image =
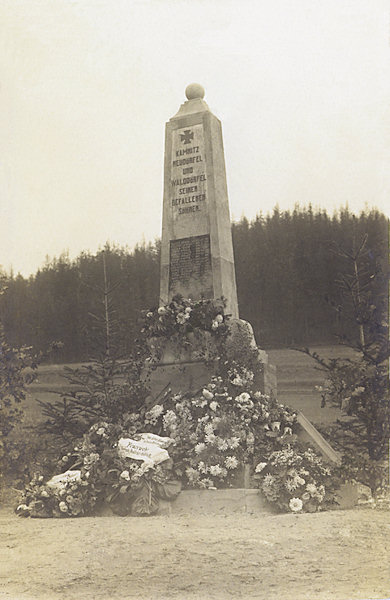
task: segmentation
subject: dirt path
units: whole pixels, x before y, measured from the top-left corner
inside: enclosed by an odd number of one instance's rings
[[[239,598],[273,600],[368,600],[390,597],[390,512],[370,510],[338,511],[316,514],[270,516],[263,514],[256,516],[247,514],[222,516],[127,518],[107,517],[55,520],[21,519],[4,510],[0,514],[0,599],[15,600],[39,599],[52,600],[84,599],[195,600]]]

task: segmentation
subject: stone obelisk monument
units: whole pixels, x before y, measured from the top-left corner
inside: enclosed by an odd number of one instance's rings
[[[177,293],[192,300],[205,299],[226,299],[226,314],[230,315],[229,325],[232,339],[243,347],[256,345],[251,326],[239,318],[231,228],[227,190],[221,123],[211,112],[204,99],[204,89],[198,84],[190,84],[186,89],[187,101],[182,104],[178,112],[166,123],[161,263],[160,294],[160,304],[167,304]],[[174,391],[184,391],[198,387],[210,379],[210,371],[196,355],[175,356],[168,344],[157,368],[152,377],[153,392],[163,389],[166,384]],[[258,350],[259,369],[256,383],[265,393],[276,393],[275,369],[268,364],[268,357],[264,351]]]
[[[238,317],[238,309],[234,263],[221,124],[219,120],[212,114],[204,100],[204,89],[198,84],[190,84],[186,90],[187,100],[180,108],[177,114],[166,124],[161,265],[160,302],[166,303],[178,292],[184,297],[196,300],[202,298],[226,298],[226,312],[233,317]]]

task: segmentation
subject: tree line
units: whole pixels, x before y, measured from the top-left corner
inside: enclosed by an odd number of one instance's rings
[[[334,334],[341,333],[341,326],[346,327],[337,307],[342,304],[338,282],[339,273],[345,273],[346,263],[336,248],[352,251],[363,235],[367,235],[367,270],[382,272],[374,284],[372,303],[381,296],[386,288],[388,241],[388,219],[376,210],[366,211],[357,216],[344,209],[330,216],[324,211],[296,207],[293,211],[281,211],[276,207],[271,215],[259,214],[252,222],[244,217],[232,227],[240,316],[252,323],[258,344],[263,348],[291,345],[334,342]],[[75,362],[88,359],[93,351],[94,338],[93,333],[105,307],[105,295],[109,289],[115,324],[124,352],[131,349],[142,312],[158,304],[159,286],[160,241],[131,249],[108,244],[95,254],[83,252],[72,261],[66,253],[57,258],[47,259],[45,265],[28,278],[7,273],[1,273],[0,317],[9,343],[14,346],[30,345],[39,351],[46,351],[52,342],[60,342],[51,359],[55,362]]]

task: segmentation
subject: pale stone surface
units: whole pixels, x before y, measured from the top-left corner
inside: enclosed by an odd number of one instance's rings
[[[205,94],[205,92],[204,87],[197,83],[193,83],[188,85],[185,91],[186,96],[188,100],[191,100],[199,98],[203,99]]]
[[[227,301],[227,312],[234,317],[238,317],[238,310],[234,263],[222,136],[221,123],[210,111],[203,99],[204,89],[198,84],[191,84],[186,91],[189,100],[183,104],[178,112],[166,125],[163,216],[161,262],[160,301],[166,304],[177,292],[192,299],[225,297]]]
[[[237,489],[203,490],[188,490],[181,492],[173,502],[160,504],[160,514],[184,515],[202,514],[206,515],[219,514],[244,513],[261,513],[274,514],[276,511],[264,498],[257,489]]]

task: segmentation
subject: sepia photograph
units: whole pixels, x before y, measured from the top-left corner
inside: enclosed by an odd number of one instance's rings
[[[0,600],[390,600],[390,390],[389,386],[390,4],[383,0],[0,0]]]

